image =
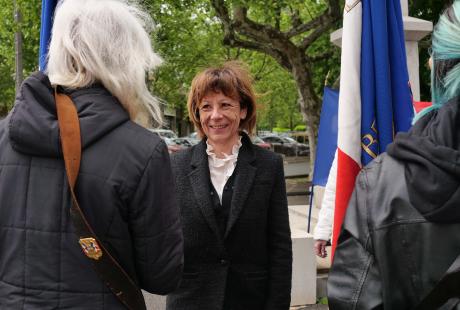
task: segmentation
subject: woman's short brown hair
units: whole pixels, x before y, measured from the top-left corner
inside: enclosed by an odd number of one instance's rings
[[[245,130],[251,135],[254,130],[256,122],[256,97],[252,87],[252,79],[247,68],[243,63],[235,61],[225,62],[222,66],[208,68],[196,75],[193,80],[191,86],[188,96],[187,106],[190,119],[194,124],[199,136],[205,137],[200,121],[199,112],[199,105],[204,97],[211,92],[217,93],[220,92],[226,96],[238,101],[242,109],[247,108],[247,113],[246,118],[240,121],[240,130]]]

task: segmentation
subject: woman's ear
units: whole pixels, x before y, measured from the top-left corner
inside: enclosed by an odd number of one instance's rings
[[[243,108],[241,108],[240,111],[240,119],[243,120],[246,118],[247,114],[247,108],[245,107]]]

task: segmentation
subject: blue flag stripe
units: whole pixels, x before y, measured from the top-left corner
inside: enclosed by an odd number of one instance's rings
[[[44,71],[46,67],[46,60],[48,49],[49,42],[51,35],[52,24],[54,13],[58,0],[42,0],[41,23],[40,37],[39,58],[39,70]]]
[[[407,68],[401,8],[399,0],[362,0],[363,12],[361,64],[361,90],[362,112],[361,118],[362,152],[361,160],[363,165],[367,164],[380,153],[385,151],[388,144],[392,142],[396,131],[406,131],[410,128],[413,115],[412,100],[409,85],[409,77]]]
[[[318,133],[318,140],[315,164],[314,167],[314,173],[312,181],[313,185],[325,186],[326,185],[329,173],[334,157],[335,152],[337,148],[338,120],[338,108],[339,92],[335,90],[325,87],[324,90],[323,101],[320,118],[320,123]]]

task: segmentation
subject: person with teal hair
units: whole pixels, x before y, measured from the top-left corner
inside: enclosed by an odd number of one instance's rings
[[[433,104],[416,115],[415,121],[432,111],[440,108],[451,99],[458,96],[460,92],[460,25],[457,20],[460,20],[460,1],[455,0],[452,4],[439,19],[432,37],[431,60],[432,67],[431,78],[432,100]]]
[[[417,115],[413,127],[406,133],[398,133],[393,143],[388,146],[387,153],[383,153],[361,171],[358,177],[342,228],[328,280],[329,309],[458,309],[460,305],[458,289],[460,262],[460,25],[460,0],[455,0],[443,13],[433,32],[432,47],[432,95],[433,105]]]

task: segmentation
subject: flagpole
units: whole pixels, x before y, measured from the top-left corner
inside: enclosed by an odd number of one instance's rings
[[[407,16],[409,15],[408,10],[408,0],[401,0],[401,6],[402,14],[403,16]]]

